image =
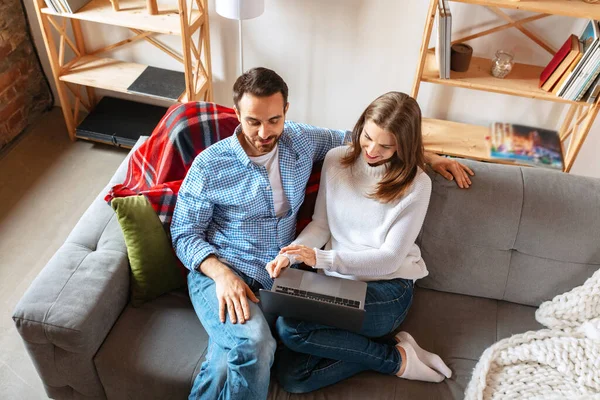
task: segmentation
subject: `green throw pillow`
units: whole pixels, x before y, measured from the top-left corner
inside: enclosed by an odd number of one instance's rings
[[[157,215],[148,201],[143,195],[112,199],[111,206],[115,211],[125,239],[131,270],[131,297],[132,305],[136,307],[161,295],[185,285],[185,280],[178,268],[177,261],[168,238]]]

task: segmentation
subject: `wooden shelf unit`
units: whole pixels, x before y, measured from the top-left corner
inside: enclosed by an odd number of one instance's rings
[[[146,69],[147,65],[107,58],[103,54],[139,41],[145,41],[161,50],[184,65],[185,89],[177,101],[212,101],[213,96],[208,13],[208,0],[161,0],[158,4],[158,14],[152,15],[147,12],[145,0],[120,0],[120,11],[114,11],[110,0],[93,0],[74,14],[56,13],[49,9],[43,0],[34,0],[37,14],[64,116],[70,138],[74,141],[76,128],[83,118],[81,107],[91,112],[97,103],[95,88],[136,95],[141,97],[156,98],[154,95],[132,92],[127,89]],[[129,38],[92,51],[86,45],[80,21],[92,22],[128,28],[133,36]],[[181,36],[181,52],[172,49],[154,36],[160,34]],[[65,60],[67,47],[71,49],[74,55],[70,60]],[[72,26],[72,39],[67,32],[67,22]],[[54,39],[54,32],[58,33],[58,40]]]
[[[600,108],[600,99],[593,104],[570,101],[544,91],[538,88],[539,76],[544,67],[517,63],[509,75],[503,79],[494,78],[490,72],[492,60],[473,56],[468,71],[462,73],[451,71],[450,79],[440,79],[434,49],[428,48],[439,0],[430,0],[429,10],[420,51],[420,58],[412,91],[412,97],[417,98],[421,82],[425,82],[498,93],[566,104],[570,107],[559,131],[564,155],[564,171],[569,172]],[[524,27],[524,23],[554,15],[561,15],[580,18],[600,19],[600,6],[576,0],[451,0],[455,2],[486,6],[508,23],[452,42],[460,43],[510,28],[518,29],[552,55],[555,51],[547,43]],[[490,134],[488,127],[457,123],[433,119],[424,119],[423,124],[425,147],[429,150],[449,155],[499,163],[501,161],[490,158],[490,151],[487,138]],[[542,13],[543,14],[515,21],[499,9],[508,8]]]

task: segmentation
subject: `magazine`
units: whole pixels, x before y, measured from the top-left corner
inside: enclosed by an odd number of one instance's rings
[[[520,164],[550,168],[559,170],[563,170],[563,161],[562,148],[558,132],[551,130],[521,125],[498,122],[494,122],[491,127],[490,144],[491,154],[491,158],[500,160],[511,161]]]

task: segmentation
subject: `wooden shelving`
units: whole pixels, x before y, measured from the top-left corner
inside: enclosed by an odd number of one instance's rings
[[[76,136],[76,128],[83,118],[83,109],[91,113],[98,101],[95,92],[95,88],[150,98],[164,98],[155,93],[127,90],[149,66],[142,64],[118,60],[105,56],[110,52],[136,42],[144,41],[159,49],[182,64],[185,83],[183,92],[177,97],[182,80],[177,86],[167,84],[169,97],[178,101],[211,101],[213,96],[208,13],[208,0],[159,0],[158,5],[158,14],[152,15],[148,12],[146,0],[119,0],[119,11],[115,11],[109,0],[93,0],[74,14],[55,13],[45,5],[44,0],[34,0],[36,10],[49,58],[69,136],[74,140]],[[128,28],[133,37],[94,50],[88,49],[81,28],[81,21],[92,22]],[[174,50],[157,38],[158,33],[181,37],[181,51]],[[71,49],[75,56],[66,60],[67,48]],[[72,26],[72,35],[68,34],[67,23]],[[161,73],[172,72],[153,69]],[[54,39],[56,32],[60,40]],[[144,82],[141,87],[148,89]],[[140,87],[136,82],[136,90]]]
[[[538,89],[539,76],[544,67],[517,63],[509,75],[504,79],[498,79],[491,76],[491,60],[479,57],[472,58],[468,71],[462,73],[451,71],[450,79],[440,79],[433,48],[428,49],[439,0],[430,0],[420,53],[420,58],[412,91],[412,97],[417,98],[421,82],[445,85],[568,104],[569,109],[559,131],[565,160],[564,171],[569,172],[600,109],[599,100],[593,104],[570,101]],[[553,55],[554,50],[543,40],[525,28],[522,24],[552,15],[559,15],[582,18],[600,19],[600,4],[591,4],[577,0],[451,0],[455,2],[485,6],[508,23],[467,37],[454,40],[451,43],[460,43],[510,28],[518,29],[537,44]],[[499,161],[490,159],[490,149],[486,139],[489,134],[489,128],[480,126],[458,123],[436,119],[424,119],[423,126],[425,149],[448,155],[495,162]],[[541,13],[541,15],[516,20],[504,13],[498,8],[508,8]]]
[[[423,118],[422,127],[424,145],[428,150],[436,153],[468,158],[481,161],[490,161],[489,152],[489,146],[486,138],[489,134],[489,129],[485,127],[437,119]]]
[[[182,36],[182,30],[179,11],[177,3],[159,3],[159,15],[150,15],[146,9],[146,1],[134,0],[120,0],[120,11],[114,11],[111,4],[108,0],[93,0],[77,12],[73,14],[66,14],[56,13],[46,7],[40,10],[44,14],[51,15],[86,21],[123,27],[158,33]],[[193,9],[190,13],[192,20],[191,25],[203,21],[203,16],[201,11],[197,9]]]
[[[434,83],[463,88],[493,92],[542,100],[574,104],[578,103],[559,97],[554,94],[542,90],[538,87],[539,77],[543,67],[531,65],[516,63],[511,72],[505,79],[497,79],[490,75],[491,66],[492,60],[478,57],[472,57],[468,72],[459,72],[451,71],[450,79],[440,79],[438,69],[436,63],[434,51],[428,50],[425,65],[421,79],[424,82]]]
[[[69,68],[61,74],[59,79],[64,82],[104,89],[124,93],[128,93],[127,89],[139,76],[146,68],[146,65],[121,61],[109,58],[102,58],[91,56],[84,56],[76,62]]]
[[[600,7],[596,4],[587,3],[581,0],[489,0],[450,0],[456,2],[478,5],[521,10],[545,14],[568,16],[569,17],[595,19],[600,20]]]
[[[84,86],[89,86],[122,93],[133,94],[139,94],[127,90],[131,85],[144,71],[147,66],[142,64],[126,62],[110,58],[102,58],[88,55],[80,58],[76,61],[60,75],[59,79],[62,81]],[[201,81],[199,83],[201,87],[205,87],[208,83],[205,77],[200,77]],[[181,102],[184,98],[185,92],[179,98]],[[148,94],[144,96],[153,97],[152,95]]]

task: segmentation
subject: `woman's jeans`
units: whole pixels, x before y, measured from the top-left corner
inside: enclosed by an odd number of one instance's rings
[[[361,332],[356,333],[314,323],[301,321],[280,317],[277,321],[277,331],[284,345],[277,351],[276,374],[280,384],[287,392],[302,393],[312,391],[338,382],[366,370],[373,370],[386,374],[394,374],[399,371],[401,362],[400,356],[392,338],[381,339],[396,330],[405,318],[412,302],[413,290],[413,280],[395,279],[393,280],[368,282],[365,306],[366,314]]]
[[[274,358],[276,344],[264,314],[257,304],[249,301],[251,318],[244,323],[231,324],[228,314],[225,324],[219,320],[219,306],[214,281],[198,271],[192,271],[188,276],[188,285],[190,297],[195,310],[210,338],[206,358],[194,382],[189,398],[191,400],[205,399],[209,400],[224,399],[244,400],[249,399],[266,399],[270,380],[270,371]],[[239,274],[254,292],[261,286],[253,279]]]

